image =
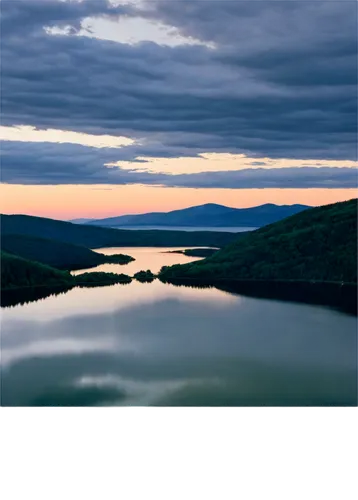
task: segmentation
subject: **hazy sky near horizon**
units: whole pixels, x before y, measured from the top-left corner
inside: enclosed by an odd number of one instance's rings
[[[67,219],[78,217],[97,217],[173,209],[209,202],[245,207],[266,203],[319,205],[357,197],[357,2],[281,0],[271,1],[187,0],[1,0],[2,121],[0,128],[1,150],[1,213],[24,213]]]

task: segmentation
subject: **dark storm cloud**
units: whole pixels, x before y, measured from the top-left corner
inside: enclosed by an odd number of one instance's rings
[[[71,144],[34,143],[14,142],[9,141],[2,144],[1,153],[1,181],[5,183],[26,184],[43,184],[47,185],[68,184],[124,184],[138,182],[152,183],[155,179],[151,174],[145,173],[139,174],[126,170],[120,170],[116,168],[106,168],[104,164],[116,161],[118,157],[118,150],[111,148],[105,148],[99,149]]]
[[[207,188],[256,189],[275,188],[291,188],[295,189],[308,188],[353,188],[357,187],[357,171],[351,168],[323,167],[288,167],[290,168],[252,169],[247,169],[236,171],[204,172],[200,173],[176,175],[162,181],[164,185],[180,187]]]
[[[350,168],[325,167],[279,168],[265,169],[261,168],[232,171],[206,172],[172,175],[145,171],[125,170],[118,167],[108,168],[104,164],[117,161],[121,150],[110,148],[99,149],[70,144],[30,143],[12,142],[4,142],[1,152],[2,162],[2,182],[12,184],[52,185],[65,184],[112,184],[116,185],[133,184],[158,185],[170,187],[247,189],[254,188],[357,188],[357,170]]]
[[[133,10],[128,6],[115,6],[106,0],[92,0],[83,2],[73,1],[45,0],[1,0],[1,22],[2,36],[13,35],[21,25],[21,32],[41,32],[44,26],[49,27],[57,26],[63,28],[68,27],[73,34],[77,32],[81,29],[81,22],[84,18],[92,16],[105,17],[117,17],[131,12]]]
[[[139,139],[142,146],[123,148],[116,159],[134,160],[137,156],[188,156],[210,151],[244,153],[255,157],[266,156],[273,158],[356,159],[357,107],[357,2],[245,1],[148,1],[137,12],[134,6],[114,6],[104,0],[77,2],[59,2],[55,0],[3,0],[1,4],[2,20],[2,125],[28,125],[101,134],[125,135]],[[135,15],[163,22],[178,29],[181,34],[215,44],[215,49],[200,45],[171,47],[148,43],[129,45],[80,36],[48,35],[43,26],[68,28],[72,34],[78,31],[84,18],[99,16],[113,18]],[[40,148],[37,162],[22,163],[27,179],[41,177],[40,165],[45,165]],[[95,168],[102,169],[102,158],[88,161],[93,167],[93,174],[83,167],[81,183],[86,183],[95,177]],[[65,183],[71,178],[71,167],[66,163],[66,170],[57,176]],[[42,171],[44,183],[49,179],[48,169]]]
[[[352,36],[355,31],[357,6],[355,0],[339,1],[315,0],[311,2],[296,0],[256,0],[250,1],[213,0],[209,2],[200,0],[182,0],[178,2],[165,0],[152,0],[146,3],[146,16],[179,26],[182,34],[195,37],[205,41],[212,41],[227,48],[235,45],[240,49],[239,53],[244,57],[256,54],[270,54],[271,59],[278,59],[283,52],[327,55],[327,47],[336,54],[345,55],[347,45],[352,48]]]
[[[242,45],[243,37],[238,38],[238,21],[257,22],[267,28],[267,2],[259,8],[255,5],[238,2],[194,2],[189,5],[185,2],[158,2],[159,8],[154,9],[154,17],[176,24],[185,34],[197,35],[223,43],[225,48],[214,52],[203,48],[173,49],[149,45],[136,48],[87,39],[51,37],[43,33],[37,33],[34,50],[27,52],[16,65],[22,68],[17,72],[12,63],[10,71],[3,72],[11,80],[21,79],[17,97],[21,94],[24,106],[28,106],[30,112],[10,117],[10,123],[29,123],[33,116],[39,126],[50,126],[54,122],[68,128],[72,124],[78,129],[104,129],[114,131],[123,130],[145,132],[171,130],[179,132],[216,132],[219,138],[227,138],[232,147],[247,148],[245,137],[254,138],[260,134],[260,128],[277,133],[291,129],[293,134],[301,132],[304,124],[306,134],[314,132],[320,122],[319,132],[334,132],[342,126],[341,132],[352,132],[353,118],[337,121],[337,110],[328,108],[334,98],[331,91],[323,95],[305,95],[285,95],[284,89],[270,89],[263,77],[254,79],[259,87],[250,93],[250,80],[254,75],[240,76],[240,72],[256,66],[261,73],[263,68],[270,68],[270,74],[278,78],[277,66],[286,66],[289,60],[289,74],[301,79],[302,72],[292,59],[292,45],[282,62],[281,46],[273,54],[262,53],[264,43],[257,47],[258,42],[254,40],[254,47]],[[12,8],[17,15],[11,24],[15,30],[17,18],[31,20],[37,26],[42,18],[42,24],[70,23],[72,12],[73,26],[78,26],[81,19],[91,14],[95,15],[106,11],[104,1],[66,4],[54,1],[30,2],[5,3],[5,19],[11,18]],[[309,21],[304,15],[308,9],[299,8],[298,29]],[[304,113],[307,106],[311,116],[300,120],[294,113],[297,109]],[[277,22],[281,21],[288,8],[280,5]],[[191,30],[186,27],[185,6],[189,8]],[[344,68],[354,76],[354,63]],[[7,90],[5,77],[5,108],[10,94]],[[210,30],[208,19],[220,24]],[[241,56],[237,54],[235,42],[240,42]],[[217,69],[224,71],[223,79],[216,76]],[[38,93],[40,83],[44,87],[45,94]],[[331,68],[330,75],[343,74]],[[227,52],[228,41],[235,50]],[[207,81],[200,81],[201,70]],[[198,65],[198,71],[193,71],[192,64]],[[201,85],[194,89],[198,77]],[[225,75],[225,70],[238,73]],[[316,107],[312,106],[312,99],[317,100]],[[343,145],[350,139],[343,136]],[[339,105],[344,100],[340,94]],[[353,34],[349,29],[342,32]],[[87,104],[91,109],[84,112]],[[11,12],[6,17],[6,8]],[[172,16],[165,15],[168,9]],[[285,31],[279,39],[285,38]],[[25,79],[27,90],[23,88]],[[348,17],[342,20],[351,22]]]

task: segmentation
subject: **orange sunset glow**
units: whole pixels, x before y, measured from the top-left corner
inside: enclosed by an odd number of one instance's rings
[[[206,203],[216,203],[238,208],[244,208],[266,203],[287,204],[297,203],[315,206],[348,200],[357,196],[357,189],[249,189],[245,190],[223,189],[195,189],[154,187],[130,185],[126,186],[37,186],[3,185],[0,188],[1,212],[8,214],[28,214],[65,220],[82,217],[95,218],[108,217],[117,215],[142,213],[154,211],[168,211]]]

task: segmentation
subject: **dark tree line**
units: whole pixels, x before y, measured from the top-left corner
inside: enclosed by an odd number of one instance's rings
[[[34,261],[63,270],[74,270],[90,268],[106,263],[126,264],[134,260],[134,258],[125,254],[107,255],[95,252],[88,248],[59,241],[46,238],[40,238],[31,236],[17,235],[8,235],[4,234],[1,239],[1,247],[3,251]]]

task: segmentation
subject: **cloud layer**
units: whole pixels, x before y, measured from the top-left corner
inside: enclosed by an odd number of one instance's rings
[[[108,167],[104,165],[114,161],[117,156],[116,150],[112,148],[91,148],[84,146],[69,144],[59,144],[18,143],[9,141],[3,143],[2,152],[2,182],[6,183],[40,185],[73,184],[115,184],[119,185],[132,184],[160,185],[170,187],[249,189],[254,188],[354,188],[357,184],[357,169],[346,167],[298,167],[276,168],[250,168],[234,171],[201,172],[188,174],[174,174],[122,169],[118,167]]]
[[[60,129],[99,135],[108,134],[133,138],[137,144],[122,149],[120,156],[108,150],[97,152],[90,148],[73,148],[66,144],[52,148],[48,144],[11,146],[5,142],[3,146],[3,182],[44,183],[92,183],[136,182],[213,187],[251,187],[265,187],[272,182],[277,187],[309,187],[313,186],[334,187],[355,186],[354,173],[348,169],[285,169],[286,173],[270,171],[224,172],[175,176],[176,180],[155,174],[104,169],[104,162],[123,160],[133,160],[138,156],[185,157],[207,152],[247,153],[253,157],[357,160],[357,2],[245,1],[144,1],[139,4],[113,4],[105,0],[61,2],[57,0],[2,0],[2,124],[9,126],[27,125],[41,128]],[[149,22],[156,21],[175,29],[183,36],[200,40],[202,44],[169,46],[148,42],[131,45],[78,35],[85,19],[98,17],[110,19],[141,18]],[[66,35],[48,33],[44,27],[65,29]]]

